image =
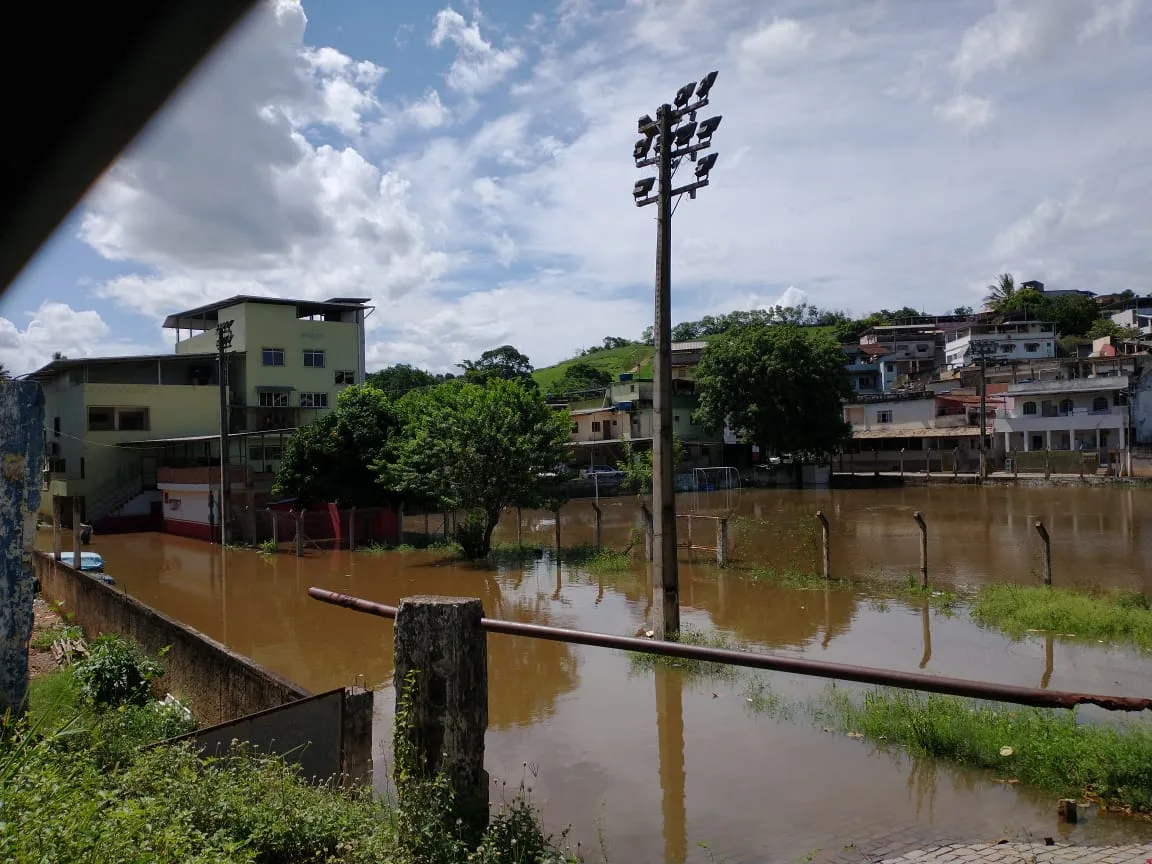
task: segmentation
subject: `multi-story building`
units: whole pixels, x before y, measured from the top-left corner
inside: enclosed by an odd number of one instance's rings
[[[232,343],[226,357],[230,477],[242,501],[268,486],[278,465],[285,434],[331,409],[341,388],[363,381],[365,300],[343,299],[319,302],[241,296],[169,316],[164,325],[178,331],[175,354],[55,360],[29,376],[44,386],[48,459],[42,509],[50,513],[53,498],[61,498],[65,514],[70,514],[75,499],[86,522],[97,522],[116,515],[124,527],[141,521],[153,525],[166,491],[181,493],[175,512],[207,514],[208,490],[219,484],[220,385],[215,326],[232,321]],[[184,330],[199,334],[180,340]]]
[[[997,323],[976,323],[956,329],[947,335],[945,346],[946,365],[950,369],[958,369],[968,365],[973,361],[970,350],[973,341],[987,342],[994,346],[988,357],[989,362],[1001,364],[1014,364],[1022,362],[1052,358],[1056,357],[1056,336],[1054,323],[1023,320],[1010,320]]]
[[[1005,406],[996,419],[996,434],[1002,438],[1004,452],[1044,450],[1094,452],[1104,461],[1109,451],[1126,449],[1130,417],[1128,404],[1129,378],[1126,374],[1078,379],[1047,381],[1007,385],[1003,392]]]

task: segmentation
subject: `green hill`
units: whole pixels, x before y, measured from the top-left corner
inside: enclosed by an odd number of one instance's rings
[[[533,376],[543,392],[547,393],[565,373],[570,365],[577,362],[584,362],[613,376],[614,380],[622,372],[626,372],[645,367],[651,371],[652,346],[637,343],[618,348],[599,350],[585,356],[570,359],[554,365],[535,370]]]

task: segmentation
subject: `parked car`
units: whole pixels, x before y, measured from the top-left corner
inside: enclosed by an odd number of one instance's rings
[[[603,465],[593,465],[580,469],[580,478],[588,480],[595,479],[600,482],[609,481],[618,481],[622,480],[624,476],[624,472],[618,469]]]

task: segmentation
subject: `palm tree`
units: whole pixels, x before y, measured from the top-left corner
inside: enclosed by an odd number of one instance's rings
[[[1017,292],[1017,287],[1011,273],[1002,273],[995,284],[988,286],[989,294],[984,298],[985,307],[993,311],[1001,311]]]
[[[4,367],[3,363],[0,363],[0,379],[6,379],[10,377],[8,370]]]

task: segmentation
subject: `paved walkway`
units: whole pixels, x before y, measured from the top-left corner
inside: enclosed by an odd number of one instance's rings
[[[1092,846],[1027,842],[1007,842],[999,844],[952,844],[909,851],[896,857],[876,859],[884,864],[1145,864],[1152,859],[1152,845]]]

